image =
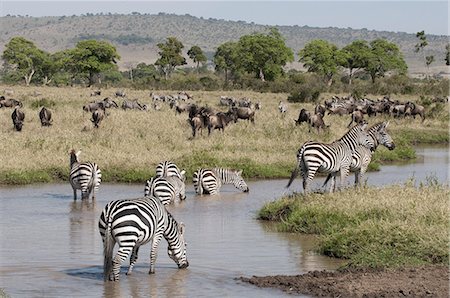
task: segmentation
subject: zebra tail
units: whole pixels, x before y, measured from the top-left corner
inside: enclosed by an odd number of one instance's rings
[[[112,269],[112,262],[114,243],[112,238],[111,229],[112,221],[111,217],[108,217],[108,222],[107,220],[106,226],[104,244],[104,273],[103,271],[104,277],[104,281],[107,281],[111,273]]]
[[[332,176],[333,175],[329,174],[328,175],[322,186],[323,187],[326,185],[331,178]]]
[[[297,176],[298,176],[299,172],[299,168],[297,165],[293,171],[292,170],[291,176],[287,185],[286,188],[289,188],[292,183]]]

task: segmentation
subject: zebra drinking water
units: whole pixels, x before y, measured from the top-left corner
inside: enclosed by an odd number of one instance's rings
[[[119,200],[110,202],[106,205],[101,214],[98,225],[104,248],[104,280],[111,280],[115,281],[119,280],[120,267],[123,262],[131,253],[130,264],[127,275],[131,274],[133,268],[137,260],[140,246],[145,244],[151,241],[150,262],[150,267],[149,274],[155,273],[155,264],[157,255],[157,251],[160,240],[164,236],[168,243],[168,255],[177,265],[181,269],[189,267],[186,255],[186,244],[184,238],[184,224],[178,223],[166,209],[159,199],[154,197],[146,197],[144,198],[129,200]],[[113,260],[113,251],[116,241],[119,246],[118,251]]]
[[[354,172],[355,176],[355,186],[359,186],[368,167],[371,161],[372,156],[374,152],[378,146],[380,144],[392,151],[395,147],[394,141],[391,136],[388,134],[387,129],[389,122],[382,122],[376,124],[369,128],[368,133],[372,138],[374,143],[374,147],[373,152],[364,146],[358,145],[352,155],[352,162],[350,166],[350,172]],[[323,185],[325,186],[330,179],[332,174],[329,174]]]
[[[91,192],[93,200],[95,197],[95,191],[97,191],[101,182],[101,171],[96,163],[86,162],[80,163],[79,158],[81,151],[78,151],[76,154],[74,148],[70,152],[70,168],[69,181],[72,187],[74,195],[74,200],[78,199],[77,198],[76,190],[81,190],[82,199],[89,199]]]
[[[162,177],[153,177],[146,181],[144,192],[144,196],[153,196],[159,198],[164,205],[167,205],[174,202],[177,197],[180,201],[186,199],[185,188],[185,175],[184,177],[185,171],[181,172],[182,179],[176,176]]]
[[[244,192],[248,192],[249,188],[242,177],[242,170],[236,170],[220,168],[216,168],[212,169],[200,169],[193,173],[193,180],[194,186],[196,193],[200,195],[205,194],[209,194],[213,195],[219,193],[220,188],[222,184],[232,184],[238,189]]]
[[[298,164],[292,173],[289,181],[287,187],[289,187],[298,174],[300,169],[303,179],[303,186],[305,195],[308,190],[308,184],[314,177],[317,172],[331,174],[332,178],[340,173],[340,184],[342,188],[344,181],[349,171],[353,153],[359,144],[373,151],[374,147],[374,142],[371,136],[365,130],[367,124],[361,125],[356,125],[349,130],[342,138],[330,144],[326,144],[317,142],[309,141],[302,145],[297,154],[297,158]],[[335,191],[335,179],[333,179],[330,188],[330,192]]]

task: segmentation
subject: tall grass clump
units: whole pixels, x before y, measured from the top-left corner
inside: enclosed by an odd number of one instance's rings
[[[410,183],[404,185],[397,185],[381,188],[367,187],[356,190],[348,190],[328,195],[312,194],[305,196],[296,194],[267,204],[259,211],[259,219],[277,221],[279,230],[284,231],[313,234],[317,234],[319,238],[318,251],[329,256],[347,259],[347,267],[369,267],[378,268],[428,264],[448,264],[449,259],[448,242],[449,223],[448,219],[449,209],[448,200],[450,193],[449,187],[433,183],[421,185],[417,188]]]

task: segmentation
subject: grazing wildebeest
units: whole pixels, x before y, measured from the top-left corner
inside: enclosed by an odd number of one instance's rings
[[[232,121],[233,121],[235,116],[233,112],[229,111],[226,113],[220,112],[214,115],[210,115],[210,116],[206,118],[207,122],[208,131],[208,135],[210,135],[211,131],[211,130],[216,129],[222,130],[223,133],[225,127]]]
[[[13,123],[14,126],[17,132],[22,130],[23,122],[25,118],[25,115],[23,111],[21,111],[19,106],[16,106],[11,116]]]
[[[333,108],[328,108],[329,113],[328,111],[329,116],[331,114],[336,114],[340,116],[344,115],[349,114],[348,110],[346,108],[342,107],[337,107],[335,108],[331,107]]]
[[[51,117],[52,119],[52,114],[50,110],[49,111],[46,107],[42,107],[42,108],[39,113],[39,117],[41,122],[41,126],[50,126],[52,123]]]
[[[206,123],[204,115],[198,114],[189,119],[188,120],[191,126],[192,130],[192,136],[195,137],[197,131],[201,131],[200,132],[202,136],[202,131],[206,126],[205,121]]]
[[[92,117],[91,121],[93,122],[95,128],[98,128],[100,123],[105,117],[106,116],[104,103],[102,102],[100,102],[99,108],[92,113]]]
[[[296,125],[299,125],[304,122],[308,123],[310,119],[310,112],[303,108],[302,108],[300,112],[297,120],[294,120]]]
[[[254,123],[254,121],[255,111],[250,108],[246,107],[232,107],[231,111],[235,114],[235,121],[236,123],[238,119],[249,120],[253,123]]]

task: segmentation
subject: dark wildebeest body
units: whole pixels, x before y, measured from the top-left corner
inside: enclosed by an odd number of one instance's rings
[[[105,111],[105,107],[103,103],[101,101],[100,104],[99,109],[95,110],[92,114],[92,117],[91,121],[93,122],[95,128],[99,128],[99,126],[100,122],[104,119],[106,115]]]
[[[137,100],[137,99],[130,101],[125,99],[122,104],[122,109],[127,110],[125,109],[130,109],[145,110],[144,105],[140,104]]]
[[[18,106],[14,109],[14,110],[11,116],[13,123],[14,126],[17,132],[22,130],[23,122],[25,118],[25,115],[23,111],[22,112]]]
[[[309,127],[309,132],[311,131],[311,127],[317,128],[317,132],[319,133],[320,132],[320,128],[324,129],[327,127],[324,122],[322,114],[318,113],[316,114],[311,116],[309,120],[310,128]]]
[[[414,120],[416,115],[420,115],[422,122],[425,120],[425,110],[423,106],[408,101],[405,105],[406,108],[405,113],[410,115],[413,116]]]
[[[308,123],[310,119],[310,112],[303,108],[302,108],[300,112],[297,120],[294,120],[296,125],[299,125],[303,123],[304,122]]]
[[[357,124],[361,124],[364,120],[364,116],[363,112],[359,110],[356,110],[352,112],[351,116],[351,120],[347,127],[350,128],[353,122],[355,122]]]
[[[42,107],[42,108],[39,113],[39,117],[41,122],[41,126],[50,126],[52,123],[51,117],[52,119],[52,114],[50,110],[49,111],[46,107]]]
[[[321,114],[323,118],[324,115],[325,116],[326,109],[324,105],[318,104],[315,106],[314,113],[317,114]]]
[[[93,112],[96,110],[102,108],[99,106],[103,105],[105,109],[106,108],[110,108],[113,107],[117,108],[118,107],[117,103],[110,98],[108,96],[101,101],[92,102],[84,106],[83,105],[83,110],[87,112]]]

